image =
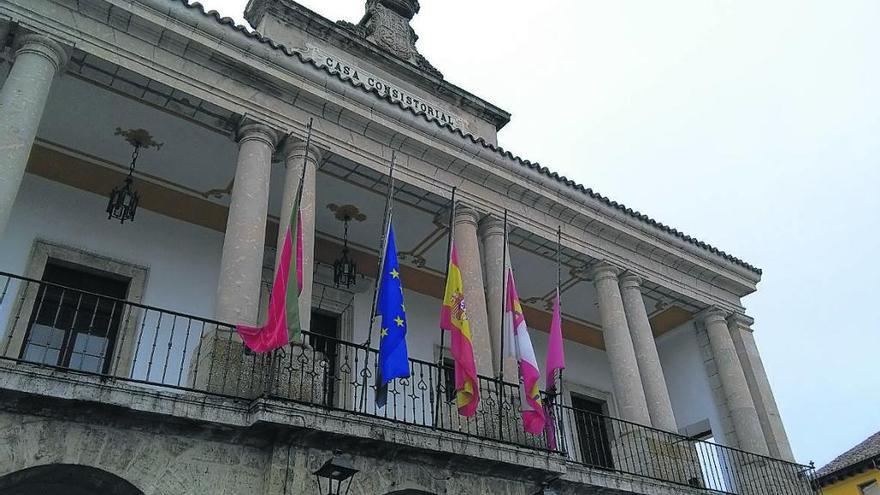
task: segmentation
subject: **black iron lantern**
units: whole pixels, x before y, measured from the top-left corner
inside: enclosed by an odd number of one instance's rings
[[[154,142],[149,133],[145,129],[127,130],[116,128],[116,134],[124,137],[128,143],[132,145],[134,149],[132,153],[128,174],[122,185],[113,189],[110,195],[106,211],[109,219],[119,219],[121,224],[127,220],[133,221],[139,201],[139,195],[133,186],[133,174],[141,147],[150,147],[161,148],[162,144]]]
[[[133,161],[129,173],[122,186],[114,188],[110,195],[109,203],[107,207],[108,219],[118,218],[121,223],[134,218],[139,200],[139,196],[132,186],[132,174],[134,166],[134,160]]]
[[[347,288],[349,288],[356,283],[357,267],[355,260],[351,258],[348,243],[348,235],[349,225],[352,220],[361,222],[365,220],[366,216],[360,212],[356,206],[348,204],[340,206],[335,204],[331,204],[327,207],[335,213],[335,218],[344,223],[343,242],[343,246],[340,257],[333,262],[333,269],[334,273],[333,278],[334,283],[337,288],[343,285]]]
[[[334,283],[336,287],[344,284],[347,289],[356,282],[357,268],[356,262],[350,256],[350,252],[348,246],[348,229],[350,217],[346,216],[343,221],[344,225],[343,249],[339,258],[335,260],[333,264],[334,274]]]
[[[335,451],[333,456],[327,461],[317,470],[313,474],[316,476],[320,495],[340,495],[347,494],[350,490],[353,476],[359,471],[353,467],[353,461],[350,455],[344,454],[340,451]],[[345,491],[342,490],[343,485],[346,485]]]

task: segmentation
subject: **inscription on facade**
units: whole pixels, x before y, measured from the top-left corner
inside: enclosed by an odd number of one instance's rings
[[[317,63],[346,80],[350,80],[363,85],[370,90],[396,103],[400,103],[403,107],[412,109],[442,124],[447,124],[454,128],[467,130],[468,126],[464,119],[433,103],[404,90],[399,86],[382,79],[358,66],[343,60],[316,47],[307,46],[305,51]]]

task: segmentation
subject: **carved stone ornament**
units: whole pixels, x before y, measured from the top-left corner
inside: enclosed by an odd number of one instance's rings
[[[339,205],[332,203],[327,205],[328,209],[334,212],[336,219],[340,221],[350,221],[352,220],[362,222],[366,220],[366,215],[360,212],[359,208],[351,204]]]
[[[126,129],[124,130],[117,126],[114,135],[121,136],[131,145],[146,149],[151,148],[158,150],[163,146],[163,143],[156,142],[148,131],[142,128],[136,129]]]
[[[410,21],[420,8],[418,0],[366,0],[366,14],[357,25],[342,21],[338,21],[339,25],[354,32],[394,55],[437,77],[442,78],[442,74],[427,61],[417,50],[415,46],[418,37],[410,25]]]

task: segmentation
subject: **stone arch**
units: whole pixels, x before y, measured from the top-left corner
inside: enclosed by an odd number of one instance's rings
[[[47,464],[23,469],[0,477],[0,493],[7,495],[144,495],[144,493],[129,482],[111,473],[89,466],[70,464]]]

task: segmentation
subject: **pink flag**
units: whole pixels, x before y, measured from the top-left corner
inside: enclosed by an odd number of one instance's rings
[[[506,269],[507,278],[504,319],[505,341],[505,357],[513,357],[518,361],[521,380],[522,418],[525,431],[537,435],[542,433],[545,429],[546,419],[539,388],[540,373],[532,344],[528,332],[522,309],[514,282],[512,270],[508,265]]]
[[[302,290],[302,271],[303,250],[301,216],[299,212],[299,198],[297,198],[291,216],[291,221],[286,230],[280,258],[277,266],[269,303],[267,320],[264,325],[257,327],[237,325],[236,330],[248,348],[257,353],[265,353],[284,346],[290,342],[288,328],[294,328],[295,339],[299,339],[301,328],[299,313],[299,296]],[[295,225],[296,237],[296,245],[294,249],[291,228],[291,224]],[[294,256],[295,248],[295,265],[291,267]],[[295,280],[296,290],[291,287]]]
[[[556,372],[565,368],[565,360],[564,355],[559,292],[557,287],[549,338],[545,372],[546,372],[546,390],[549,392],[556,389]]]
[[[553,415],[553,401],[557,385],[556,380],[557,372],[565,368],[565,361],[564,356],[559,291],[557,286],[556,296],[554,300],[554,308],[552,317],[546,362],[546,375],[545,380],[548,397],[545,432],[548,443],[548,447],[552,450],[557,450],[556,427]]]

